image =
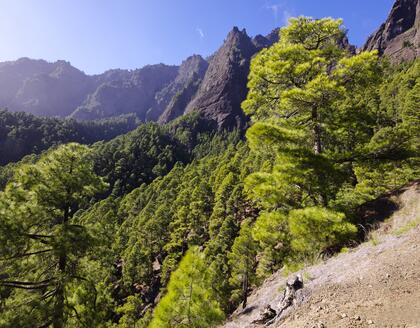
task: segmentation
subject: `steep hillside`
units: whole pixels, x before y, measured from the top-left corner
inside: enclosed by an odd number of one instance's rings
[[[196,92],[198,87],[200,84],[208,67],[208,62],[198,55],[193,55],[184,61],[179,68],[178,74],[174,81],[161,91],[156,94],[156,105],[147,112],[150,113],[148,119],[153,120],[157,120],[159,117],[159,122],[164,123],[168,122],[183,114],[186,106]]]
[[[359,246],[316,265],[305,268],[296,273],[288,275],[281,270],[266,280],[262,286],[253,292],[249,299],[248,307],[244,310],[239,309],[232,315],[232,319],[222,327],[229,328],[261,327],[261,325],[251,323],[260,317],[260,312],[268,303],[275,311],[282,298],[286,281],[300,273],[304,281],[304,288],[298,291],[294,305],[284,311],[279,320],[270,327],[347,327],[417,327],[420,322],[420,253],[420,181],[416,181],[400,189],[389,193],[361,207],[361,224],[368,228],[367,222],[377,223],[377,230],[372,230],[367,237],[367,241]]]
[[[397,0],[394,4],[392,9],[386,21],[379,28],[375,33],[370,36],[363,48],[365,50],[370,50],[377,49],[381,55],[385,55],[391,58],[393,61],[398,62],[405,60],[412,60],[420,55],[420,0]]]

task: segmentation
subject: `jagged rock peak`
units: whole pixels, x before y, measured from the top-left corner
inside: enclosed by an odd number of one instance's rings
[[[224,42],[224,45],[237,44],[239,44],[245,42],[249,42],[251,39],[248,35],[245,29],[240,30],[238,27],[234,26],[232,30],[228,33],[227,37]]]
[[[397,62],[407,60],[412,60],[416,58],[420,55],[420,0],[396,0],[387,19],[374,34],[369,37],[363,48],[365,50],[372,50],[377,49],[381,55],[385,55]]]
[[[189,78],[194,74],[204,75],[205,71],[207,70],[208,64],[208,63],[202,56],[194,54],[183,61],[180,66],[178,76],[181,78]]]
[[[247,120],[240,107],[241,103],[246,97],[247,90],[246,86],[249,69],[249,63],[253,55],[258,51],[257,47],[253,44],[252,39],[247,35],[246,30],[240,30],[235,26],[229,33],[223,44],[216,53],[212,56],[207,70],[203,80],[194,98],[187,106],[186,113],[196,111],[203,114],[207,118],[216,122],[220,128],[241,128],[246,124]]]
[[[276,29],[275,29],[271,32],[268,35],[264,36],[260,34],[256,35],[252,40],[252,41],[256,48],[260,50],[261,49],[268,47],[279,41],[279,28],[278,28]]]
[[[234,26],[230,32],[229,32],[228,36],[232,34],[240,34],[247,35],[246,30],[244,27],[241,31],[237,26]]]

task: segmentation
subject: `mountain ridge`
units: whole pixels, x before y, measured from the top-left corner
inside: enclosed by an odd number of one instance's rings
[[[51,63],[44,60],[34,60],[26,58],[0,63],[0,107],[5,107],[12,111],[23,111],[40,116],[70,117],[79,120],[95,120],[133,113],[142,121],[156,121],[163,124],[187,113],[196,111],[206,118],[215,122],[220,129],[242,129],[248,125],[248,119],[241,109],[241,104],[247,94],[247,78],[251,59],[260,50],[270,46],[279,39],[279,27],[265,36],[259,34],[253,37],[248,36],[245,29],[234,27],[228,34],[220,48],[213,54],[205,58],[198,55],[193,55],[184,60],[179,66],[162,64],[148,65],[135,70],[112,69],[96,75],[88,75],[74,67],[69,62],[61,60]],[[361,50],[378,50],[380,55],[390,57],[393,62],[417,59],[420,53],[420,0],[396,0],[386,21],[369,38]],[[352,53],[357,52],[345,36],[341,45]]]
[[[12,111],[23,111],[40,116],[68,117],[80,120],[90,120],[107,118],[134,112],[141,121],[156,121],[160,123],[166,123],[184,114],[195,110],[195,105],[202,115],[218,123],[219,128],[228,128],[243,127],[247,120],[240,108],[240,103],[245,99],[247,75],[251,58],[258,50],[271,45],[278,39],[278,28],[266,36],[258,35],[251,39],[244,30],[240,32],[238,28],[234,27],[219,50],[205,59],[199,55],[193,55],[184,60],[179,66],[161,64],[147,65],[135,70],[111,69],[101,74],[88,75],[74,67],[69,62],[61,60],[54,62],[38,59],[21,58],[15,61],[0,62],[0,106],[5,107]],[[223,66],[221,80],[211,82],[212,74],[206,74],[209,66],[212,72]],[[218,84],[219,98],[215,92],[208,95],[204,89]],[[234,49],[241,44],[246,44],[240,51],[238,58],[234,58]],[[207,96],[211,98],[215,106],[204,108]]]

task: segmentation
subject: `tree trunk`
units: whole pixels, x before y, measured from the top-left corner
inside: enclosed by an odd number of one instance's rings
[[[291,306],[294,302],[296,298],[296,295],[297,291],[303,288],[303,280],[301,276],[302,275],[298,275],[291,281],[287,281],[286,283],[286,287],[284,292],[283,297],[278,306],[278,311],[276,316],[271,320],[266,323],[266,327],[277,321],[285,310]]]
[[[321,138],[322,130],[321,125],[319,121],[319,116],[318,111],[316,107],[315,106],[312,110],[313,133],[314,142],[313,146],[314,154],[317,155],[321,154],[323,150],[322,147],[322,143]],[[327,198],[324,194],[320,193],[319,197],[321,203],[324,207],[327,206]],[[318,179],[319,181],[324,178],[318,176]]]
[[[313,108],[312,111],[312,119],[314,127],[313,126],[314,142],[314,146],[313,146],[315,155],[316,154],[321,154],[322,150],[321,135],[321,126],[319,122],[318,113],[317,108]]]
[[[192,326],[191,309],[192,298],[193,286],[193,282],[191,279],[189,290],[189,294],[188,307],[187,312],[188,324],[188,328],[191,328]]]
[[[65,249],[59,256],[58,263],[58,267],[60,275],[55,294],[55,300],[53,318],[53,328],[64,328],[64,322],[65,292],[65,288],[63,278],[66,272],[67,256]],[[62,223],[64,227],[63,231],[65,232],[67,223],[69,219],[70,211],[70,206],[65,206],[64,213]]]
[[[64,291],[65,293],[64,286],[64,282],[60,281],[57,287],[56,294],[56,300],[54,306],[53,323],[53,327],[56,328],[63,328],[64,326]],[[61,255],[59,258],[59,270],[61,274],[64,274],[66,266],[66,262],[67,260],[66,255]]]
[[[246,275],[244,280],[243,283],[243,291],[242,289],[243,295],[243,301],[242,305],[243,309],[245,309],[247,304],[248,285],[248,276]]]

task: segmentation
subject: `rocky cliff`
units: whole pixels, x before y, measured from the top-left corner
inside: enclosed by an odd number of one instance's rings
[[[374,34],[371,35],[363,47],[363,50],[370,50],[377,49],[381,55],[389,56],[393,62],[398,62],[412,60],[420,56],[420,0],[397,0],[394,5],[387,19]]]
[[[246,98],[247,92],[247,78],[249,71],[251,57],[264,47],[270,46],[276,40],[278,33],[274,32],[268,37],[264,37],[259,35],[252,40],[247,34],[245,30],[240,30],[235,26],[227,37],[222,46],[211,58],[208,69],[194,99],[190,102],[186,108],[186,113],[196,111],[201,113],[207,118],[216,121],[220,128],[243,128],[248,121],[241,108],[242,101]]]
[[[198,55],[193,55],[185,60],[178,69],[178,74],[174,81],[165,88],[156,94],[156,104],[150,111],[149,120],[159,120],[159,122],[164,123],[174,119],[183,114],[185,108],[195,94],[208,68],[208,62]]]

